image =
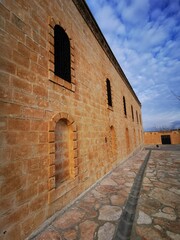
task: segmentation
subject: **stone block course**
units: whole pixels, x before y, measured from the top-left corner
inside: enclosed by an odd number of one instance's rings
[[[16,68],[16,64],[6,59],[1,57],[0,59],[1,69],[1,70],[6,72],[10,74],[15,74]]]
[[[29,120],[21,119],[16,119],[10,118],[8,121],[8,129],[11,131],[29,131],[30,129],[30,122]]]
[[[9,116],[9,115],[13,116],[17,116],[21,115],[21,106],[17,105],[18,104],[4,102],[0,102],[1,116]]]
[[[33,95],[27,94],[26,93],[17,91],[14,88],[13,95],[13,101],[16,103],[23,104],[21,105],[28,106],[36,106],[36,100]]]

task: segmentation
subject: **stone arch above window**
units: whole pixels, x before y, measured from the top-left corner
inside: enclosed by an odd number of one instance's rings
[[[74,46],[72,39],[69,32],[68,31],[64,26],[60,24],[60,22],[50,17],[49,20],[49,80],[61,86],[74,92],[75,90],[75,77]]]
[[[49,123],[49,187],[49,202],[52,202],[63,195],[68,191],[70,186],[72,188],[76,186],[78,182],[78,161],[77,150],[78,146],[77,142],[78,138],[77,131],[77,127],[73,119],[66,113],[62,113],[55,114],[52,119]]]

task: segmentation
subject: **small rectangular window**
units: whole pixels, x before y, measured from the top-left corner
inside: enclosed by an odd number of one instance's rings
[[[137,123],[139,123],[138,116],[137,110],[136,113]]]
[[[134,115],[133,106],[131,104],[131,107],[132,119],[134,122]]]
[[[123,101],[124,109],[124,114],[126,118],[127,116],[126,103],[126,101],[124,95],[123,97]]]
[[[110,81],[108,78],[106,81],[107,91],[108,105],[108,106],[112,107],[112,101],[111,90]]]

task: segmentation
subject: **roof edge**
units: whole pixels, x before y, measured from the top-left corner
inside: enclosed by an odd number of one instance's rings
[[[72,0],[80,13],[84,19],[94,35],[102,48],[113,65],[122,78],[122,79],[126,85],[133,95],[136,100],[140,106],[141,108],[141,103],[138,98],[132,87],[127,78],[120,65],[114,55],[106,40],[101,31],[97,23],[90,10],[88,6],[84,0]]]

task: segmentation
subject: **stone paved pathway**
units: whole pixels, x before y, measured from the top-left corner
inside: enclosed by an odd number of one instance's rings
[[[99,182],[82,197],[78,199],[75,203],[64,212],[60,212],[56,219],[47,225],[44,225],[44,228],[39,230],[39,234],[30,237],[27,239],[40,240],[119,240],[113,237],[118,228],[118,223],[135,178],[149,150],[143,150],[136,155],[130,158],[121,164],[103,179]],[[131,240],[153,240],[170,239],[180,240],[180,176],[180,150],[176,146],[176,151],[171,151],[174,149],[163,149],[152,151],[145,173],[141,192],[139,200],[132,232]]]
[[[143,181],[141,192],[141,195],[138,202],[138,208],[136,214],[136,220],[134,223],[133,233],[131,239],[134,240],[140,240],[144,239],[153,240],[172,240],[180,240],[180,147],[178,152],[177,146],[173,148],[169,146],[167,148],[163,147],[157,151],[152,151],[147,167]]]
[[[136,155],[130,158],[120,165],[109,174],[105,178],[99,182],[89,191],[81,198],[75,202],[72,206],[63,213],[60,213],[58,217],[48,226],[39,234],[35,237],[31,237],[28,239],[41,240],[102,240],[111,240],[113,237],[119,219],[121,215],[123,206],[124,205],[134,181],[134,179],[148,151],[144,150]]]

